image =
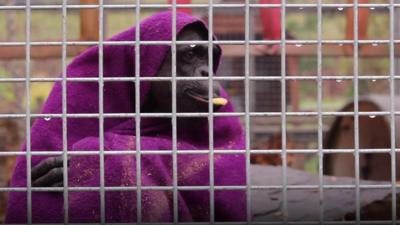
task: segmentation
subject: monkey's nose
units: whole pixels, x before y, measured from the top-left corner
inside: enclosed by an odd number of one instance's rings
[[[209,75],[208,66],[201,66],[198,70],[198,74],[202,77],[208,77]]]

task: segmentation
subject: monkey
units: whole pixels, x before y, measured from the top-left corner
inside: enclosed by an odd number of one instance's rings
[[[21,151],[58,151],[47,156],[18,157],[10,187],[54,187],[59,186],[82,187],[132,187],[140,182],[141,186],[198,186],[209,185],[211,164],[208,154],[192,154],[191,150],[208,152],[206,149],[245,150],[245,132],[227,92],[217,81],[222,80],[213,78],[221,61],[222,50],[215,42],[209,43],[209,38],[216,39],[208,30],[206,22],[184,13],[167,10],[147,17],[136,26],[132,26],[109,38],[104,46],[92,46],[73,59],[66,69],[65,77],[76,78],[78,82],[56,82],[41,109],[43,115],[62,112],[65,96],[68,115],[76,115],[66,121],[59,118],[48,120],[39,117],[33,122],[30,132],[30,142],[21,145]],[[173,199],[170,191],[127,191],[118,189],[104,195],[104,211],[99,206],[98,192],[70,192],[68,206],[68,221],[72,223],[98,222],[103,217],[107,223],[144,221],[153,222],[172,222],[175,214],[172,209]],[[6,223],[14,224],[19,223],[61,223],[65,217],[61,187],[45,193],[34,188],[30,199],[23,192],[11,192],[7,204]],[[219,186],[246,185],[245,154],[239,151],[234,154],[216,154],[213,164],[215,169],[214,184]],[[246,194],[244,190],[215,192],[215,221],[244,221],[246,217]],[[178,192],[180,221],[209,221],[209,194],[202,190],[195,193]],[[93,82],[80,82],[81,78],[93,77]],[[188,154],[174,155],[175,151],[189,151]],[[20,210],[28,207],[32,198],[32,211]],[[171,33],[178,43],[163,43],[171,40]],[[95,82],[99,76],[108,79],[103,82]],[[210,110],[219,114],[211,120]],[[130,42],[124,45],[107,43],[110,42]],[[60,157],[62,147],[67,153]],[[88,151],[94,151],[90,154],[79,155]],[[88,118],[81,113],[94,115]],[[134,40],[140,35],[140,43]],[[136,62],[140,56],[140,67]],[[120,79],[121,75],[130,79]],[[140,153],[140,158],[132,152]],[[209,78],[215,79],[214,84]],[[156,41],[157,45],[149,43]]]
[[[209,77],[208,52],[208,46],[203,44],[204,45],[189,44],[191,45],[177,45],[177,52],[176,56],[177,68],[177,76],[184,77]],[[177,112],[208,112],[208,80],[193,80],[185,81],[181,80],[177,82],[176,98],[177,100]],[[152,92],[158,107],[157,112],[171,112],[171,104],[172,100],[171,89],[171,82],[155,82],[152,86]],[[177,40],[183,41],[200,40],[207,40],[207,35],[208,31],[202,26],[193,24],[184,28],[177,37]],[[167,55],[157,74],[158,77],[170,77],[172,64],[171,63],[172,59],[171,54],[167,54]],[[213,85],[213,91],[214,109],[216,109],[222,105],[224,105],[214,101],[218,101],[220,93],[220,84],[214,80]],[[219,58],[221,51],[220,46],[213,45],[213,54],[214,58]]]
[[[221,107],[227,104],[227,100],[221,96],[221,87],[218,81],[213,81],[212,91],[213,95],[209,98],[209,80],[180,80],[176,82],[176,92],[177,112],[208,112],[209,108],[209,101],[212,101],[213,111],[217,111]],[[208,44],[180,44],[176,46],[176,69],[178,77],[209,77],[208,52]],[[33,187],[63,187],[63,156],[55,156],[43,160],[32,168],[31,177]],[[172,112],[171,104],[172,100],[172,86],[171,82],[154,82],[151,87],[152,105],[156,105],[148,110],[154,112]],[[208,40],[208,30],[196,22],[185,27],[177,36],[177,41],[195,41]],[[171,77],[172,65],[172,57],[170,50],[157,72],[156,77]],[[213,44],[212,48],[214,63],[222,56],[221,47]],[[67,163],[69,166],[70,156]]]

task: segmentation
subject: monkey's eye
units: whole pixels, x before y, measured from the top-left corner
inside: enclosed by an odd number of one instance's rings
[[[186,52],[185,53],[184,58],[187,60],[193,60],[195,57],[195,52],[191,50]]]

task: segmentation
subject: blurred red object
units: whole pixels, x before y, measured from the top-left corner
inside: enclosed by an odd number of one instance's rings
[[[190,8],[182,8],[178,7],[177,10],[179,12],[183,12],[188,14],[192,14],[192,9]],[[176,0],[176,3],[179,4],[191,4],[191,0]],[[168,4],[172,4],[172,0],[168,0]]]
[[[277,40],[281,39],[281,8],[279,7],[266,7],[264,8],[260,8],[260,16],[262,21],[263,31],[263,39],[266,40]],[[282,0],[259,0],[261,4],[280,4]],[[192,14],[192,9],[190,8],[182,8],[178,7],[176,11],[183,12],[188,14]],[[176,0],[177,5],[178,4],[191,4],[192,0]],[[168,4],[172,4],[173,0],[168,0]]]
[[[281,39],[281,8],[279,7],[263,7],[265,8],[260,8],[260,16],[262,21],[263,31],[263,39],[266,40],[277,40]],[[281,0],[260,0],[261,5],[262,4],[281,4]]]

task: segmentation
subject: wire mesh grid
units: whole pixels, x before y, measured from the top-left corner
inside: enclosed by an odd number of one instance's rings
[[[315,4],[287,4],[285,0],[278,4],[267,4],[253,3],[249,0],[239,3],[231,4],[215,3],[211,0],[204,4],[177,4],[176,0],[169,4],[146,4],[138,0],[133,4],[119,4],[109,5],[100,0],[98,4],[80,5],[68,4],[68,0],[63,0],[62,4],[44,5],[33,5],[31,0],[27,0],[26,5],[0,6],[0,10],[25,10],[26,18],[26,40],[22,42],[0,42],[0,46],[25,46],[26,56],[25,61],[26,67],[25,78],[1,78],[0,83],[20,82],[25,84],[26,98],[26,113],[1,114],[0,118],[24,118],[26,122],[26,152],[12,151],[0,151],[0,157],[11,156],[26,156],[27,180],[26,187],[0,187],[0,192],[27,192],[27,223],[32,225],[32,192],[63,192],[64,224],[69,223],[69,193],[76,191],[98,191],[100,195],[100,224],[106,224],[105,199],[105,191],[137,191],[137,224],[142,223],[142,190],[167,190],[173,192],[173,222],[160,224],[194,224],[179,222],[178,192],[182,190],[208,190],[210,194],[210,222],[199,222],[195,224],[360,224],[361,218],[361,189],[391,188],[391,221],[362,221],[363,224],[397,224],[396,195],[398,185],[396,181],[396,153],[400,151],[396,146],[395,120],[400,114],[395,105],[395,84],[399,77],[395,73],[395,45],[400,43],[395,37],[395,11],[400,5],[393,0],[388,3],[360,4],[356,1],[351,4],[327,4],[320,0]],[[177,77],[176,47],[181,44],[208,44],[208,64],[213,65],[213,45],[223,44],[244,45],[245,53],[244,76],[224,76],[212,77],[213,69],[210,65],[208,77]],[[176,82],[183,80],[207,80],[209,87],[209,96],[212,96],[212,87],[214,81],[244,81],[244,112],[213,112],[213,104],[209,100],[207,113],[185,113],[177,112],[176,91]],[[68,180],[68,156],[77,156],[100,155],[100,187],[70,187],[66,181],[63,187],[32,187],[31,178],[31,156],[49,156],[58,154],[63,156],[63,179]],[[177,41],[176,15],[177,9],[184,7],[207,9],[208,15],[209,33],[206,41]],[[99,71],[98,78],[67,78],[67,46],[99,45]],[[203,117],[209,120],[209,148],[201,150],[178,150],[177,143],[177,117]],[[68,151],[67,134],[67,121],[71,118],[98,118],[100,147],[94,151]],[[172,9],[172,41],[140,41],[140,15],[143,8]],[[62,151],[31,151],[31,118],[62,118],[62,136],[63,144]],[[172,150],[151,150],[141,151],[140,120],[147,117],[159,117],[172,118]],[[99,9],[99,41],[67,41],[67,12],[71,9]],[[354,148],[342,149],[323,149],[323,116],[354,116]],[[354,10],[354,40],[322,40],[322,10],[326,8],[348,8]],[[140,89],[141,81],[172,81],[172,113],[142,113],[140,106]],[[105,151],[104,142],[104,121],[108,118],[135,118],[136,139],[136,150],[121,149],[110,152]],[[104,45],[135,45],[135,77],[104,77],[103,51]],[[171,45],[172,65],[171,77],[140,77],[140,45]],[[214,194],[215,190],[244,190],[246,194],[246,222],[215,222]],[[324,221],[324,192],[329,189],[355,189],[356,221]],[[229,150],[214,149],[214,118],[227,116],[244,117],[245,149]],[[133,9],[136,17],[136,28],[135,41],[106,41],[104,34],[104,9]],[[318,117],[317,149],[287,149],[287,120],[287,116],[301,116]],[[98,82],[99,90],[99,113],[85,113],[75,114],[67,113],[67,82]],[[214,166],[215,154],[246,154],[246,185],[219,186],[214,183]],[[173,186],[141,186],[141,156],[150,154],[172,155],[173,169]],[[358,9],[371,8],[388,8],[390,19],[389,29],[390,36],[388,40],[358,40]],[[244,40],[213,40],[213,17],[215,8],[238,8],[244,10],[245,30]],[[136,186],[122,187],[107,187],[104,180],[105,172],[104,159],[106,155],[136,155]],[[178,161],[179,154],[209,154],[209,186],[178,186]],[[355,185],[324,185],[324,153],[354,153],[355,163]],[[354,110],[350,112],[334,112],[324,111],[322,107],[323,80],[353,80],[354,98]],[[62,46],[62,76],[58,78],[31,78],[31,50],[32,46]],[[30,88],[33,82],[62,82],[62,114],[31,113]],[[319,221],[296,222],[288,220],[288,190],[318,189],[319,195]],[[390,116],[390,148],[381,148],[367,149],[360,147],[359,116]],[[281,149],[262,149],[256,150],[251,148],[251,133],[250,118],[264,116],[281,117]],[[299,8],[317,8],[317,40],[287,40],[286,27],[286,9]],[[103,87],[105,82],[135,82],[135,113],[104,113]],[[390,81],[390,111],[359,111],[359,80],[381,79]],[[62,41],[32,41],[31,11],[38,9],[62,9]],[[351,44],[353,48],[353,76],[325,76],[322,70],[323,44]],[[390,74],[383,76],[359,76],[359,48],[360,44],[385,44],[389,46]],[[250,173],[251,168],[250,161],[251,154],[280,154],[282,162],[282,185],[252,185]],[[391,184],[360,184],[360,153],[389,153],[391,157]],[[318,154],[318,184],[290,185],[287,180],[287,155],[292,153]],[[267,189],[281,190],[283,195],[282,206],[282,221],[266,222],[253,221],[252,204],[252,191]],[[249,10],[259,8],[281,8],[281,40],[252,40],[251,35],[252,18]],[[286,83],[292,80],[313,80],[317,82],[317,110],[313,112],[288,112]],[[317,53],[317,76],[287,76],[286,53],[288,44],[295,45],[316,45]],[[251,45],[279,44],[281,56],[281,76],[255,76],[252,67]],[[255,112],[251,110],[251,81],[271,81],[280,82],[280,112]]]

